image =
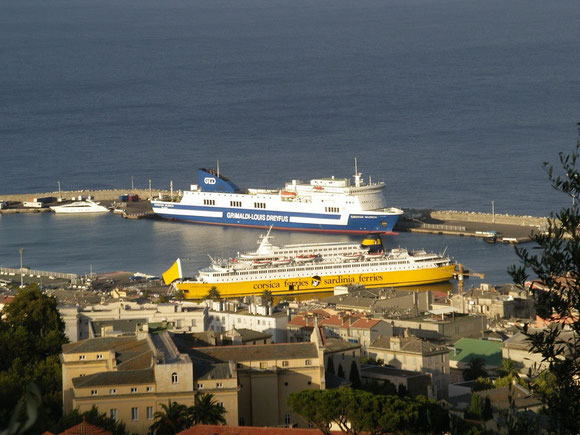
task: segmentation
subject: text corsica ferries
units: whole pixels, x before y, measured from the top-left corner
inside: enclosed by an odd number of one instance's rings
[[[294,180],[287,183],[283,189],[241,189],[217,171],[203,168],[198,170],[198,184],[194,185],[177,200],[155,200],[151,202],[153,210],[159,217],[202,224],[212,224],[234,226],[267,228],[272,226],[276,229],[341,233],[364,234],[371,232],[391,233],[399,217],[403,212],[399,208],[386,208],[383,193],[385,187],[384,183],[364,182],[355,165],[354,183],[349,179],[323,178],[311,180],[307,183]]]
[[[369,234],[361,244],[340,242],[313,244],[297,244],[281,246],[275,246],[270,243],[270,231],[262,238],[259,248],[255,251],[247,252],[230,259],[212,259],[210,266],[199,270],[195,278],[184,278],[179,258],[162,276],[166,284],[171,284],[188,299],[201,299],[206,297],[211,288],[215,287],[222,297],[235,297],[260,294],[265,290],[271,291],[273,295],[286,295],[332,291],[337,285],[361,284],[367,287],[383,287],[421,285],[448,281],[453,277],[455,265],[447,256],[421,251],[409,251],[400,248],[385,252],[379,233]]]

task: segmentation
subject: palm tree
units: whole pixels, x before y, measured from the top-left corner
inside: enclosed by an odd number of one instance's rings
[[[150,433],[156,435],[174,435],[186,429],[191,426],[191,423],[188,406],[174,402],[168,401],[168,405],[161,404],[162,410],[155,413],[155,421],[149,428]]]
[[[489,375],[485,369],[485,362],[483,358],[479,357],[475,357],[470,360],[467,367],[462,371],[463,377],[465,381],[474,380],[480,377],[486,378]]]
[[[266,302],[271,305],[273,302],[273,296],[271,291],[269,290],[264,290],[261,295],[262,300],[265,302]]]
[[[195,396],[195,402],[194,406],[190,407],[189,410],[190,417],[193,424],[206,424],[211,425],[222,424],[226,424],[225,416],[226,411],[222,404],[215,401],[213,394],[202,394],[198,392]]]
[[[508,376],[511,377],[519,378],[519,371],[514,361],[510,359],[502,359],[501,366],[496,371],[504,377]]]
[[[216,301],[221,299],[221,295],[219,291],[216,286],[212,286],[208,291],[208,292],[204,298],[204,299],[208,299]]]

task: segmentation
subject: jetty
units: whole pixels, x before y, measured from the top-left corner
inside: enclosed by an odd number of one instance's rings
[[[504,243],[517,244],[531,241],[533,234],[545,231],[549,220],[545,217],[520,216],[503,214],[482,213],[459,211],[413,210],[406,210],[395,227],[395,231],[457,236],[464,237],[478,237],[493,243]]]

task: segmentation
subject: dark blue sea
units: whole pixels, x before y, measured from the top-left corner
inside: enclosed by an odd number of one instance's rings
[[[147,187],[150,179],[154,189],[185,189],[194,181],[195,168],[219,165],[222,173],[243,187],[279,187],[291,179],[352,175],[355,156],[365,177],[386,181],[388,204],[403,208],[432,208],[490,212],[494,200],[496,213],[544,216],[569,204],[571,199],[551,189],[542,162],[558,163],[558,152],[572,152],[578,138],[577,123],[580,119],[580,1],[546,2],[542,0],[289,0],[163,0],[3,0],[0,8],[0,194],[55,191],[59,180],[64,190],[114,188]],[[125,221],[113,215],[87,218],[46,215],[5,215],[0,217],[0,266],[15,266],[19,263],[18,247],[24,247],[24,263],[31,268],[81,273],[126,270],[159,274],[180,255],[197,267],[207,264],[207,254],[226,255],[253,248],[260,231],[202,227],[158,221]],[[511,246],[487,246],[478,239],[404,234],[388,238],[387,244],[447,252],[493,283],[509,282],[506,266],[517,261]],[[335,240],[348,237],[279,233],[276,243]]]

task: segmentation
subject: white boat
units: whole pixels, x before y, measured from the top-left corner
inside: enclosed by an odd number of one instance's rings
[[[354,183],[350,178],[315,178],[306,183],[295,179],[288,183],[281,189],[241,189],[216,170],[204,168],[198,169],[198,184],[192,184],[190,190],[186,190],[180,200],[151,200],[153,212],[163,218],[203,224],[214,224],[232,226],[266,228],[272,226],[276,229],[337,233],[364,234],[370,232],[393,233],[393,228],[403,211],[393,207],[386,207],[384,195],[385,184],[381,182],[364,181],[355,161]]]
[[[71,203],[58,206],[51,206],[50,208],[56,213],[78,214],[91,213],[102,213],[109,212],[109,209],[97,203],[90,200],[83,201],[78,201]]]

